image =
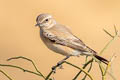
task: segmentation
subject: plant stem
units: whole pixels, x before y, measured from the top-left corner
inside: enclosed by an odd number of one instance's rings
[[[90,71],[92,68],[92,62],[91,62],[90,66],[87,72],[91,72]],[[85,80],[87,76],[86,74],[82,80]]]
[[[83,69],[77,66],[66,61],[65,61],[61,63],[61,66],[64,62],[65,63],[74,67],[80,70],[86,74],[87,75],[88,75],[91,80],[93,80],[92,76],[87,72]],[[54,71],[50,71],[50,72],[47,76],[45,80],[48,80],[51,75],[53,72]],[[86,64],[84,65],[86,65],[90,64],[88,63]]]
[[[70,65],[80,70],[82,70],[82,72],[83,72],[87,75],[88,75],[91,80],[93,80],[92,76],[82,68],[79,67],[70,63],[65,61],[65,63]]]
[[[26,72],[31,73],[36,75],[41,76],[41,75],[35,72],[28,70],[25,69],[21,67],[12,65],[0,64],[0,66],[11,67],[12,67],[22,70],[24,72]]]
[[[31,62],[37,72],[45,79],[45,77],[37,68],[35,64],[32,60],[22,56],[17,56],[19,57],[13,57],[6,60],[9,61],[15,59],[21,59],[19,58],[24,59]]]
[[[52,74],[53,73],[52,69],[45,79],[46,80],[48,80]]]
[[[110,37],[114,38],[114,36],[104,29],[103,29],[105,33],[107,33]]]
[[[119,34],[118,33],[118,32],[115,25],[114,24],[115,35]]]
[[[84,64],[85,65],[81,68],[85,69],[89,64],[93,62],[93,59],[90,60]],[[77,75],[72,79],[75,80],[76,80],[82,71],[83,70],[80,70]]]
[[[110,44],[111,42],[115,40],[118,36],[117,34],[115,37],[114,35],[114,38],[110,40],[100,52],[99,54],[101,55],[107,48]]]
[[[4,72],[5,71],[0,70],[0,72],[4,74],[9,80],[14,80],[8,76],[9,75]]]

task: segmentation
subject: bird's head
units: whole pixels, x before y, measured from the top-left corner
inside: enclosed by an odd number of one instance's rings
[[[34,26],[39,26],[41,28],[51,28],[54,24],[55,26],[56,22],[50,14],[41,14],[37,16],[36,20],[37,24]]]

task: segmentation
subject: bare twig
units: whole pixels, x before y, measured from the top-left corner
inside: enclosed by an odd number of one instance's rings
[[[115,58],[116,57],[115,53],[111,58],[108,64],[106,69],[105,70],[103,75],[105,76],[108,70],[111,65],[111,64]]]
[[[117,30],[115,25],[114,24],[115,35],[119,34],[118,33],[118,30]]]
[[[87,75],[88,75],[91,80],[93,80],[93,77],[87,72],[82,68],[79,67],[66,61],[62,62],[61,66],[64,62],[65,63],[74,67],[82,71]],[[50,71],[50,72],[46,78],[45,80],[48,80],[49,78],[53,72],[54,71]]]
[[[104,29],[103,30],[103,31],[113,38],[115,37],[109,33],[109,32]]]
[[[9,80],[14,80],[12,78],[8,76],[8,74],[1,70],[0,71],[0,72],[4,74]]]
[[[38,70],[35,64],[32,60],[22,56],[17,56],[19,57],[13,57],[6,60],[9,61],[15,59],[21,59],[19,58],[24,59],[31,62],[37,72],[45,79],[44,75]]]
[[[18,66],[13,65],[1,64],[0,65],[0,66],[9,67],[11,67],[19,69],[23,71],[24,72],[26,72],[31,73],[36,75],[41,76],[41,75],[37,73],[23,68]]]
[[[65,63],[70,65],[80,70],[82,70],[82,72],[83,72],[88,76],[89,76],[90,79],[93,80],[93,77],[87,72],[82,68],[79,67],[70,63],[66,61],[65,62]]]
[[[52,74],[53,73],[55,72],[52,70],[50,72],[45,79],[46,80],[48,80]]]
[[[105,46],[100,52],[99,54],[101,55],[104,51],[104,50],[108,49],[107,48],[111,43],[113,41],[119,36],[117,35],[115,35]]]
[[[93,59],[90,60],[84,64],[85,65],[81,68],[85,69],[89,64],[93,62]],[[81,69],[73,79],[74,80],[76,80],[81,73],[82,71]]]
[[[102,65],[99,64],[99,65],[101,72],[102,76],[102,80],[106,80],[106,73],[107,73],[109,68],[110,68],[112,62],[115,57],[115,55],[113,56],[112,57],[107,66],[105,70],[102,66]]]
[[[92,68],[92,63],[93,65],[92,61],[88,70],[89,73]],[[85,75],[82,80],[85,80],[87,76],[88,75]]]

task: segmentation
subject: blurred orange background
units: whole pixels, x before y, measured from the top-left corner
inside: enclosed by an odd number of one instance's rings
[[[35,71],[32,65],[28,62],[21,59],[8,62],[5,60],[11,57],[20,56],[24,56],[33,60],[36,64],[41,72],[45,75],[47,75],[51,69],[51,67],[57,63],[59,61],[65,57],[51,51],[47,49],[48,48],[44,45],[39,36],[39,29],[34,26],[36,23],[36,18],[39,14],[44,13],[48,13],[53,15],[57,22],[69,26],[74,34],[84,41],[86,44],[98,52],[102,51],[101,50],[112,38],[107,35],[103,30],[103,28],[107,30],[111,33],[114,34],[114,29],[113,25],[116,25],[118,30],[120,30],[120,1],[118,0],[65,0],[1,0],[0,3],[0,64],[11,64],[16,65]],[[114,53],[116,53],[117,57],[116,57],[112,66],[113,75],[115,76],[117,80],[120,79],[120,40],[119,38],[112,42],[112,43],[105,52],[101,55],[109,60],[113,54]],[[5,71],[9,76],[15,80],[43,80],[42,78],[33,74],[28,73],[24,73],[23,71],[17,69],[5,67],[0,67],[0,69]],[[65,68],[63,70],[57,69],[57,73],[51,76],[53,77],[54,75],[55,80],[72,80],[79,70],[76,69],[66,64],[62,66]],[[101,80],[101,72],[100,72],[98,64],[94,62],[93,67],[90,73],[93,77],[94,75],[95,80]],[[80,56],[79,58],[75,57],[71,57],[68,61],[72,63],[81,67],[84,62],[85,58]],[[0,74],[0,80],[8,80],[1,72]],[[106,80],[112,80],[112,79],[108,74]],[[82,76],[79,76],[78,80],[81,80]],[[87,80],[91,80],[88,77]]]

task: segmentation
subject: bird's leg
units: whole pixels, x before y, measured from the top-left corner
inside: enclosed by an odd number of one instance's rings
[[[57,63],[58,64],[52,67],[52,70],[55,74],[56,71],[57,66],[58,67],[62,68],[62,65],[61,64],[71,56],[66,56],[66,57]]]
[[[63,69],[62,63],[70,57],[71,56],[66,56],[65,58],[57,63],[57,65],[60,65],[58,67],[61,69]]]

